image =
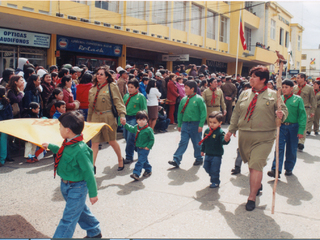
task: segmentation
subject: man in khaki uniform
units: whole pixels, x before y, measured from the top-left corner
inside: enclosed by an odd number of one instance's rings
[[[213,78],[212,78],[207,81],[208,83],[209,88],[203,91],[202,96],[204,100],[207,107],[207,124],[208,122],[208,115],[214,111],[221,111],[221,109],[222,109],[224,116],[226,113],[226,106],[224,100],[223,93],[221,89],[217,87],[217,80]],[[213,94],[214,92],[214,96]]]
[[[320,82],[318,79],[314,84],[314,90],[317,103],[317,107],[315,111],[315,114],[313,122],[315,135],[318,135],[319,133],[319,128],[320,112]],[[311,131],[313,129],[310,129],[310,133]]]
[[[122,98],[123,98],[123,97],[127,92],[127,87],[128,75],[127,71],[123,70],[119,71],[120,77],[117,82],[118,87]]]
[[[225,123],[230,124],[230,121],[232,113],[232,108],[233,102],[237,94],[237,90],[235,85],[231,82],[231,76],[227,76],[226,79],[226,83],[221,86],[221,90],[223,91],[226,108],[227,113],[225,117]]]
[[[306,79],[306,75],[302,73],[298,74],[296,80],[298,84],[294,87],[293,92],[294,94],[299,95],[303,99],[305,108],[307,115],[307,126],[308,124],[309,120],[310,122],[315,113],[316,107],[316,100],[314,92],[313,87],[307,84]],[[298,149],[302,151],[304,149],[304,145],[306,137],[306,130],[302,138],[300,140],[299,138]]]

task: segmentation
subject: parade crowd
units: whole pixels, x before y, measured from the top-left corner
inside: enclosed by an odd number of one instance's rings
[[[283,168],[287,176],[292,175],[297,156],[297,150],[303,151],[307,134],[319,134],[320,102],[320,81],[308,82],[305,74],[300,73],[293,79],[283,79],[280,111],[278,107],[275,81],[277,76],[263,66],[258,66],[251,69],[247,78],[237,75],[227,76],[224,72],[209,73],[207,65],[197,66],[195,64],[175,66],[172,72],[161,66],[155,69],[146,64],[140,70],[133,63],[111,70],[109,66],[102,66],[91,72],[85,65],[75,66],[64,64],[59,70],[57,66],[52,66],[48,69],[32,65],[27,59],[19,58],[17,70],[5,68],[0,84],[0,121],[15,118],[55,118],[60,122],[60,134],[65,140],[61,147],[48,143],[43,143],[43,148],[51,150],[55,155],[54,173],[61,177],[61,191],[67,203],[63,216],[53,238],[71,238],[77,223],[87,231],[87,237],[102,237],[98,220],[94,217],[85,203],[87,191],[92,205],[98,200],[94,175],[97,171],[95,164],[101,143],[108,142],[117,155],[118,172],[134,161],[134,152],[138,152],[138,160],[130,177],[137,181],[142,177],[149,177],[152,173],[152,166],[147,157],[155,142],[155,133],[166,133],[169,124],[175,124],[182,136],[173,157],[168,163],[178,169],[190,139],[194,150],[194,165],[202,165],[210,177],[210,188],[217,188],[220,184],[220,169],[224,148],[237,133],[239,138],[235,167],[230,174],[240,174],[242,161],[249,164],[250,175],[250,192],[245,210],[254,211],[256,198],[262,190],[262,173],[275,140],[276,132],[276,118],[281,122],[279,141],[279,178]],[[0,167],[8,161],[14,161],[9,153],[22,146],[22,141],[0,132]],[[115,132],[104,126],[88,144],[83,143],[82,131],[84,126],[84,121],[107,123]],[[39,149],[33,144],[24,142],[24,155],[27,163],[39,162]],[[117,131],[122,132],[126,142],[124,158],[117,140]],[[68,196],[74,189],[74,185],[82,189],[78,198],[69,200]],[[275,159],[267,176],[275,177]],[[227,134],[220,128],[224,123],[229,125]],[[82,207],[75,210],[75,202],[79,203]],[[206,121],[208,127],[203,129]]]

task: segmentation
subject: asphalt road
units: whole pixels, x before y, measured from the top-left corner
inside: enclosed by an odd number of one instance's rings
[[[249,192],[248,169],[247,165],[243,165],[241,174],[234,176],[230,174],[236,156],[237,138],[233,137],[230,144],[226,146],[221,168],[221,183],[219,189],[209,189],[209,177],[202,166],[194,166],[193,150],[191,142],[179,169],[172,169],[168,163],[177,147],[180,137],[179,132],[170,125],[170,133],[156,134],[154,147],[148,157],[153,168],[153,175],[135,183],[130,177],[135,163],[127,165],[122,172],[117,172],[117,164],[115,152],[105,143],[98,156],[96,181],[97,179],[99,201],[93,207],[87,198],[87,204],[100,222],[104,238],[320,238],[320,198],[318,189],[320,160],[319,153],[319,136],[312,135],[307,138],[304,152],[299,152],[297,163],[292,176],[287,177],[282,175],[277,188],[275,214],[271,213],[273,179],[267,176],[266,172],[270,170],[274,152],[269,155],[268,165],[264,168],[263,190],[256,202],[257,208],[251,212],[244,210]],[[33,164],[26,164],[21,152],[19,157],[15,157],[15,162],[6,164],[0,168],[0,238],[43,238],[52,237],[62,215],[65,203],[60,192],[60,178],[53,179],[53,159],[50,157]],[[78,225],[73,237],[80,238],[87,235]],[[124,154],[125,141],[120,138],[119,143]],[[225,124],[222,129],[227,130]]]

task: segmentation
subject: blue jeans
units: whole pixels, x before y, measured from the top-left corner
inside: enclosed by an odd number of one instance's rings
[[[87,236],[92,237],[98,235],[101,231],[99,222],[91,212],[85,203],[88,190],[86,182],[84,181],[74,183],[70,183],[66,184],[61,181],[61,192],[66,202],[66,205],[64,210],[62,219],[61,219],[53,237],[54,238],[72,238],[77,224],[78,222],[81,228],[87,231]]]
[[[170,123],[170,119],[166,118],[168,119],[161,120],[159,119],[156,124],[155,127],[156,130],[161,130],[163,131],[167,129]]]
[[[210,156],[206,155],[205,158],[203,168],[204,166],[205,171],[209,174],[211,183],[220,184],[220,169],[222,156]]]
[[[134,143],[135,139],[135,134],[128,131],[124,128],[123,129],[123,135],[125,139],[127,144],[126,145],[125,151],[126,155],[126,159],[131,160],[133,160],[134,153],[135,147]],[[136,117],[134,116],[126,116],[126,123],[127,123],[132,126],[134,126],[137,124]]]
[[[138,175],[139,177],[143,168],[146,172],[150,172],[152,171],[152,167],[149,163],[148,161],[148,157],[150,150],[146,150],[141,148],[137,148],[138,156],[138,160],[133,171],[133,173]]]
[[[188,146],[189,140],[191,138],[194,150],[194,157],[196,161],[203,162],[203,158],[201,155],[201,148],[199,144],[198,144],[201,140],[201,138],[202,132],[198,132],[199,125],[199,121],[194,121],[196,122],[183,122],[181,128],[181,139],[179,143],[178,149],[176,151],[173,156],[173,160],[179,165],[180,165],[182,158],[182,157],[186,150]]]
[[[81,110],[83,112],[84,120],[87,121],[88,109],[78,109]]]
[[[283,164],[284,156],[284,149],[286,148],[285,170],[292,171],[295,165],[297,156],[297,149],[299,138],[298,140],[297,134],[298,136],[299,124],[295,123],[290,125],[286,125],[282,124],[280,128],[279,145],[279,171],[281,174]],[[274,160],[272,166],[272,170],[275,170],[276,166],[276,152],[275,155]]]

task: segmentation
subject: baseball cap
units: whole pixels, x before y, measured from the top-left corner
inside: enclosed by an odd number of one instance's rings
[[[156,72],[155,76],[162,78],[163,78],[162,74],[158,71],[159,72]]]

